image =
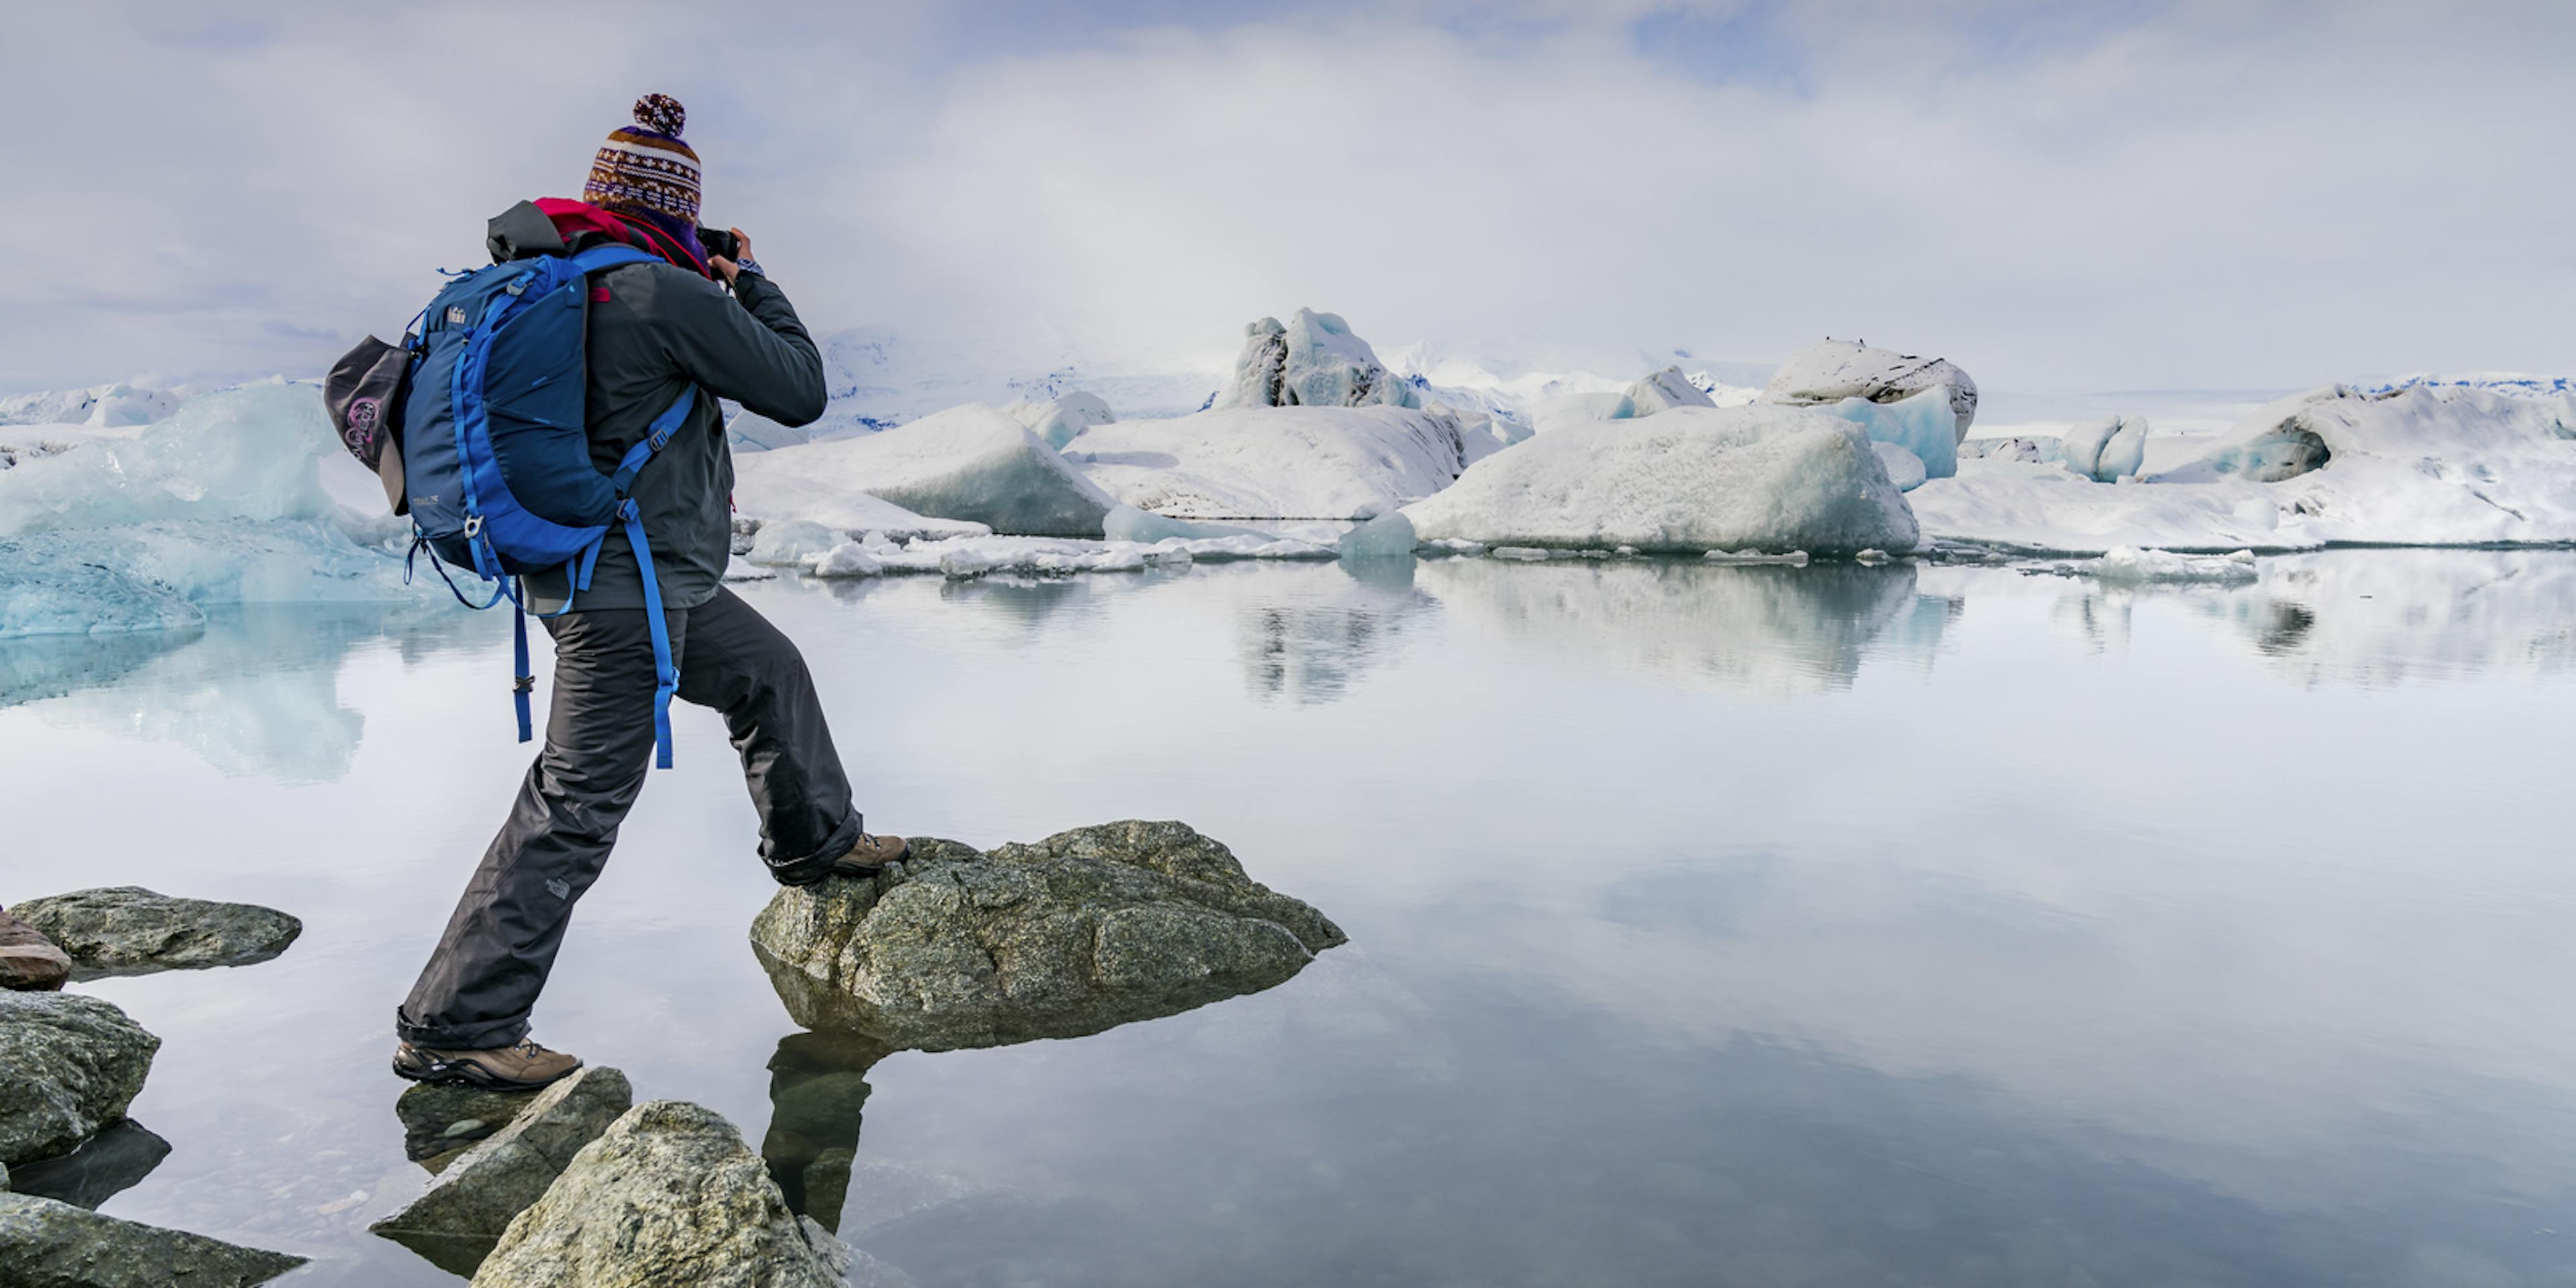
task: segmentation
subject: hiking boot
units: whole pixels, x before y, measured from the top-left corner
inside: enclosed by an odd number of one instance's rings
[[[59,989],[73,967],[69,957],[49,939],[0,908],[0,987],[23,991],[49,991]]]
[[[417,1046],[407,1041],[399,1043],[391,1066],[397,1075],[416,1082],[459,1083],[500,1090],[529,1090],[548,1085],[582,1068],[582,1061],[570,1055],[549,1050],[528,1039],[511,1046],[471,1050],[435,1049]]]
[[[871,877],[876,875],[888,864],[900,861],[909,856],[908,844],[903,837],[881,837],[862,832],[853,848],[834,862],[827,875],[851,877]]]

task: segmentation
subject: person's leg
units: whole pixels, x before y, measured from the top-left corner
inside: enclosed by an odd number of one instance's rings
[[[641,609],[580,611],[544,621],[557,646],[545,746],[528,773],[510,814],[467,886],[434,953],[396,1015],[399,1036],[418,1048],[481,1050],[509,1046],[526,1037],[532,1008],[548,976],[574,905],[597,877],[647,773],[653,752],[655,669],[646,614]],[[681,653],[691,614],[666,614],[675,662]]]
[[[712,601],[691,610],[689,663],[680,670],[679,698],[722,712],[742,761],[747,784],[762,822],[761,857],[777,880],[788,885],[818,880],[859,842],[864,829],[809,672],[800,653],[787,637],[729,589],[720,589]]]

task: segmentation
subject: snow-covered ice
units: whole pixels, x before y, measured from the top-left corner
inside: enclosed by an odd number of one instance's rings
[[[2070,427],[2061,439],[2061,461],[2069,472],[2099,482],[2109,483],[2138,474],[2144,465],[2149,425],[2144,417],[2113,415]]]
[[[1895,442],[1873,439],[1871,445],[1886,468],[1891,482],[1902,492],[1910,492],[1927,481],[1929,474],[1924,461],[1907,447]]]
[[[2456,545],[2576,543],[2576,394],[2555,392],[2548,382],[2524,377],[2528,384],[2427,380],[2372,390],[2330,385],[2269,404],[2223,435],[2189,441],[2191,456],[2111,488],[2079,480],[2062,470],[1994,463],[1975,475],[1928,483],[1909,497],[1928,536],[2039,552],[2100,553],[2119,546],[2200,552],[2300,550],[2338,543]]]
[[[1092,427],[1068,446],[1066,456],[1116,499],[1138,508],[1175,516],[1226,519],[1352,519],[1447,488],[1465,466],[1465,443],[1456,417],[1445,411],[1382,407],[1296,407],[1228,407],[1170,420],[1130,420]]]
[[[1954,440],[1964,439],[1976,412],[1979,396],[1976,384],[1967,373],[1946,359],[1921,357],[1870,347],[1860,343],[1827,339],[1801,351],[1775,371],[1765,391],[1765,400],[1790,406],[1835,403],[1855,396],[1874,402],[1894,402],[1937,387],[1947,386],[1956,422]]]
[[[736,461],[736,503],[740,514],[760,520],[805,519],[847,532],[920,528],[923,517],[953,520],[1007,534],[1098,538],[1114,500],[1017,420],[993,407],[967,404],[864,437],[804,444],[745,456]],[[860,498],[871,497],[911,513],[892,515]],[[953,528],[937,535],[973,535]]]
[[[1850,554],[1869,547],[1910,552],[1919,544],[1915,519],[1859,427],[1819,410],[1759,405],[1734,408],[1677,408],[1646,419],[1608,422],[1571,434],[1544,434],[1477,464],[1447,490],[1405,508],[1422,538],[1471,540],[1496,545],[1700,552],[1713,549],[1805,550],[1820,554]]]
[[[41,392],[0,397],[0,426],[79,425],[97,428],[139,426],[155,422],[172,415],[188,396],[188,391],[144,388],[125,383],[115,383],[82,389]]]
[[[1284,327],[1276,318],[1264,317],[1245,326],[1246,339],[1229,380],[1214,402],[1216,408],[1300,406],[1308,407],[1419,406],[1414,386],[1388,370],[1365,340],[1352,333],[1341,316],[1299,308]]]

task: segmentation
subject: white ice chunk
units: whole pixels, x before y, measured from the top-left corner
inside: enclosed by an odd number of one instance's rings
[[[101,438],[80,449],[25,462],[0,474],[0,537],[54,528],[111,526],[154,520],[323,520],[333,518],[338,505],[318,482],[317,462],[324,453],[338,451],[317,387],[264,381],[194,397],[170,418],[130,438]]]
[[[2070,472],[2101,483],[2136,475],[2143,466],[2149,427],[2145,417],[2115,415],[2079,424],[2067,430],[2063,437],[2063,463]]]
[[[1846,341],[1825,340],[1800,352],[1775,371],[1765,391],[1765,401],[1788,405],[1832,404],[1853,396],[1876,402],[1894,402],[1938,386],[1948,385],[1955,418],[1954,442],[1965,438],[1979,402],[1977,387],[1968,374],[1946,359],[1917,357]]]
[[[1060,449],[1089,427],[1115,422],[1116,418],[1107,402],[1095,394],[1076,390],[1045,402],[1020,402],[1007,405],[1002,409],[1020,421],[1045,442]]]
[[[762,524],[755,535],[751,548],[742,558],[754,565],[776,567],[800,566],[846,542],[848,538],[840,531],[809,520],[782,520]]]
[[[1419,406],[1413,386],[1389,370],[1366,342],[1352,333],[1341,316],[1299,308],[1284,327],[1276,318],[1264,317],[1245,327],[1246,341],[1227,384],[1212,404],[1217,408],[1300,406],[1310,407]]]
[[[883,572],[883,564],[867,548],[856,542],[844,542],[813,558],[809,568],[814,576],[826,578],[849,578],[875,576]]]
[[[62,424],[95,427],[140,426],[171,416],[186,399],[185,391],[144,388],[122,382],[82,389],[24,394],[0,398],[0,425]]]
[[[1456,418],[1445,411],[1387,407],[1240,407],[1166,420],[1133,420],[1093,427],[1066,450],[1095,483],[1126,504],[1162,514],[1213,519],[1345,519],[1388,509],[1447,487],[1464,467],[1464,444]]]
[[[1707,393],[1698,389],[1676,364],[1640,379],[1623,392],[1627,403],[1614,418],[1643,418],[1671,408],[1684,406],[1711,407],[1716,405]]]
[[[1604,423],[1572,434],[1544,434],[1474,466],[1450,488],[1405,509],[1423,538],[1473,540],[1502,545],[1598,548],[1629,544],[1642,550],[1801,549],[1833,555],[1872,547],[1909,552],[1919,544],[1915,519],[1859,427],[1818,410],[1758,405],[1738,408],[1677,408],[1648,419]]]
[[[171,587],[91,561],[90,550],[62,542],[57,534],[50,539],[0,540],[0,639],[42,635],[120,634],[186,628],[204,623],[202,611]]]
[[[1341,537],[1338,548],[1344,559],[1410,558],[1419,541],[1413,523],[1400,511],[1392,511],[1370,520]]]
[[[1911,491],[1920,486],[1927,480],[1928,474],[1925,464],[1914,452],[1895,442],[1872,439],[1871,446],[1886,468],[1891,481],[1901,491]]]
[[[736,503],[741,514],[758,519],[802,518],[847,531],[920,529],[923,516],[981,525],[994,532],[1046,536],[1098,537],[1113,500],[1022,424],[994,407],[968,404],[860,438],[805,444],[747,456],[737,461]],[[872,507],[855,499],[869,495],[895,507]],[[946,535],[969,535],[953,526]]]
[[[722,581],[730,583],[778,579],[779,573],[774,569],[753,564],[738,556],[729,559],[727,566],[721,576]]]
[[[2064,459],[2063,439],[2046,436],[2017,436],[2013,437],[1971,438],[1958,443],[1957,455],[1961,460],[1974,459],[2030,464],[2059,462]]]
[[[2113,548],[2100,558],[2071,566],[2071,571],[2112,582],[2205,582],[2232,583],[2252,581],[2260,577],[2252,551],[2243,549],[2224,556],[2198,556],[2122,546]]]
[[[1926,478],[1951,477],[1957,473],[1957,443],[1949,389],[1940,385],[1892,402],[1880,403],[1856,397],[1818,408],[1861,426],[1871,441],[1899,445],[1916,457]]]

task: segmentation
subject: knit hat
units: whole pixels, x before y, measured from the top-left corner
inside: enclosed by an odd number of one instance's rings
[[[694,227],[700,207],[700,163],[694,151],[680,139],[687,115],[678,100],[652,92],[637,100],[633,109],[636,125],[613,131],[595,155],[583,191],[583,201],[603,208],[651,213]]]

